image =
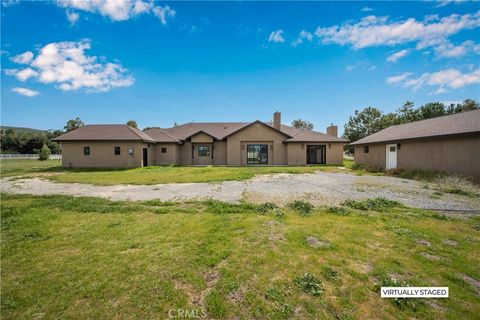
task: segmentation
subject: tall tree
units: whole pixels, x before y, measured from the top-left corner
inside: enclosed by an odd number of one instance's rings
[[[420,120],[438,117],[438,116],[442,116],[446,114],[445,106],[443,103],[439,102],[431,102],[425,104],[416,110],[416,120]]]
[[[314,126],[311,122],[305,121],[301,119],[295,119],[297,120],[293,120],[291,124],[292,126],[298,129],[313,130]]]
[[[134,128],[138,129],[138,126],[135,120],[129,120],[126,124],[131,127]]]
[[[389,125],[389,121],[385,121],[384,116],[382,111],[377,108],[373,107],[367,107],[361,111],[355,110],[354,116],[349,116],[349,121],[345,124],[344,129],[344,137],[350,141],[353,142],[383,129]],[[348,146],[346,150],[350,153],[354,152],[353,151],[353,147]]]
[[[78,117],[75,118],[77,119],[67,121],[67,123],[64,127],[66,133],[81,127],[85,125],[83,121]]]

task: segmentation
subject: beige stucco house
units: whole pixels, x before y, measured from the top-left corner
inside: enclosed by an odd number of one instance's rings
[[[452,173],[475,177],[480,177],[480,109],[461,113],[404,124],[390,127],[352,143],[354,147],[354,156],[355,162],[374,166],[384,169],[417,169]]]
[[[346,140],[337,137],[337,127],[333,125],[327,128],[327,134],[295,128],[281,124],[281,113],[275,112],[272,122],[255,121],[250,123],[235,122],[188,123],[169,128],[153,128],[141,131],[126,125],[87,125],[56,138],[62,145],[62,162],[64,167],[86,167],[109,168],[138,167],[152,165],[170,165],[174,164],[191,165],[296,165],[319,164],[341,164],[343,160],[343,146]]]

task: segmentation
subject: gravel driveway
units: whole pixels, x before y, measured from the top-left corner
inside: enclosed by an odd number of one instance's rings
[[[268,201],[280,204],[284,204],[294,199],[305,199],[317,205],[335,205],[347,199],[363,199],[381,197],[399,201],[408,206],[420,208],[442,210],[480,210],[480,201],[476,198],[470,198],[466,196],[449,194],[435,195],[434,190],[425,187],[425,183],[392,177],[364,175],[360,176],[347,173],[334,173],[319,172],[311,174],[282,174],[258,176],[250,180],[242,181],[230,181],[218,183],[192,183],[172,184],[99,186],[71,183],[56,183],[38,178],[33,178],[16,180],[0,179],[0,190],[4,192],[39,195],[56,194],[63,194],[77,196],[90,196],[101,197],[116,200],[142,200],[159,199],[165,201],[172,200],[176,201],[211,198],[231,202],[237,202],[243,199],[253,202],[264,202]]]

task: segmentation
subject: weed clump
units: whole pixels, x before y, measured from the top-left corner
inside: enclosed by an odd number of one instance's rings
[[[309,273],[305,273],[303,276],[298,277],[295,279],[295,283],[301,288],[303,292],[314,296],[320,296],[323,292],[323,287],[321,281],[314,275]]]
[[[341,203],[342,206],[346,206],[354,209],[361,210],[385,211],[388,209],[396,207],[400,207],[403,205],[397,201],[387,199],[383,198],[376,198],[372,199],[368,199],[361,201],[351,200],[347,200]]]
[[[395,298],[393,299],[392,299],[396,306],[401,309],[406,308],[410,309],[414,311],[416,310],[418,303],[418,299],[412,298]],[[400,281],[394,278],[384,278],[379,286],[379,290],[382,287],[411,287],[408,283],[404,281]]]
[[[329,213],[339,215],[348,215],[349,213],[349,211],[344,207],[335,206],[331,206],[326,209],[326,212]]]
[[[207,206],[207,210],[206,211],[211,213],[218,214],[241,213],[246,213],[251,212],[256,210],[256,206],[252,204],[245,203],[235,204],[211,199],[206,202]]]
[[[306,216],[310,215],[312,212],[314,208],[314,206],[310,203],[306,201],[299,200],[295,200],[287,204],[287,207],[296,211],[301,215]]]
[[[266,202],[257,206],[256,211],[260,213],[264,214],[270,211],[278,208],[279,207],[275,204],[271,202]]]

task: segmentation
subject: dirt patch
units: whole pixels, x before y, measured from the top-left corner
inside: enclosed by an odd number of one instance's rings
[[[308,236],[306,239],[306,243],[311,247],[316,248],[327,248],[331,245],[329,241],[324,240],[320,240],[312,236]]]
[[[257,176],[250,180],[242,181],[227,181],[214,184],[210,183],[177,183],[150,185],[119,185],[107,186],[72,183],[57,183],[37,177],[14,181],[8,178],[0,179],[0,190],[4,192],[36,195],[63,194],[75,196],[88,196],[101,197],[116,200],[147,200],[158,199],[162,201],[182,201],[212,199],[229,202],[238,202],[245,198],[252,202],[273,202],[283,205],[293,200],[302,199],[307,199],[314,205],[336,205],[348,199],[357,200],[363,200],[374,197],[382,197],[387,199],[399,201],[408,206],[426,209],[462,212],[480,211],[480,201],[476,198],[472,198],[456,194],[445,194],[439,199],[430,199],[431,190],[423,188],[425,183],[388,176],[373,176],[369,175],[359,176],[349,173],[316,172],[312,174],[278,174]]]
[[[421,255],[427,259],[433,261],[437,261],[441,259],[441,257],[437,256],[424,252],[422,252]]]
[[[273,242],[276,241],[285,240],[285,237],[283,231],[283,224],[277,221],[271,220],[269,220],[263,224],[263,226],[262,230],[263,234],[267,235],[268,240]]]
[[[458,243],[456,241],[449,239],[445,239],[441,241],[443,242],[441,243],[443,243],[450,246],[457,246]]]
[[[361,263],[355,262],[354,265],[354,269],[358,272],[362,274],[368,274],[372,272],[374,268],[373,264],[369,263]]]
[[[244,295],[243,291],[239,289],[229,293],[227,296],[227,299],[234,304],[239,304],[244,301]]]
[[[423,245],[427,247],[431,247],[432,246],[430,242],[426,240],[422,239],[421,240],[417,240],[416,243],[420,245]]]
[[[468,283],[474,288],[478,295],[480,295],[480,281],[477,280],[471,277],[464,274],[461,274],[460,276],[464,281]]]

